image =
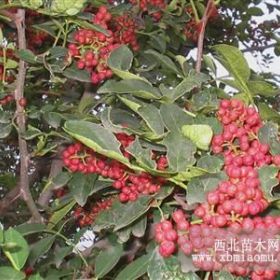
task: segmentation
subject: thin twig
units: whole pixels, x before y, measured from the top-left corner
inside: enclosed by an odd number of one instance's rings
[[[246,49],[240,50],[245,53],[246,52],[264,51],[264,50],[275,47],[276,45],[276,43],[271,43],[273,44],[269,44],[265,46],[257,46],[247,47]]]
[[[199,33],[197,49],[197,57],[195,69],[197,73],[200,73],[201,69],[203,52],[204,42],[205,32],[208,21],[212,10],[215,5],[213,1],[214,0],[209,0],[206,7],[204,14],[200,22],[201,26]]]
[[[16,109],[15,116],[17,121],[18,131],[18,137],[20,157],[20,192],[31,214],[33,219],[37,222],[42,222],[42,218],[37,208],[30,191],[29,185],[30,183],[28,174],[30,161],[27,144],[26,140],[22,137],[25,133],[26,129],[26,118],[24,108],[19,104],[21,99],[24,98],[24,89],[26,73],[26,66],[24,61],[20,59],[19,64],[16,86],[15,94],[16,104]],[[18,49],[26,49],[25,24],[25,9],[18,9],[16,16],[15,23],[17,31],[18,37]]]

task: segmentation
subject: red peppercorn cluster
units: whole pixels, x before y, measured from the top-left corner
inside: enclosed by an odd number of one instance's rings
[[[188,256],[192,251],[192,246],[188,247],[189,243],[185,237],[185,233],[189,231],[190,225],[186,218],[185,213],[181,210],[177,210],[173,213],[172,218],[173,222],[168,220],[164,220],[157,224],[155,228],[155,237],[156,241],[160,244],[159,249],[159,253],[164,257],[168,257],[172,255],[177,249],[177,244],[182,251],[188,253]]]
[[[134,51],[138,51],[139,50],[139,46],[136,35],[137,25],[135,19],[130,16],[130,15],[126,14],[113,18],[113,22],[112,27],[114,31],[114,39],[116,43],[121,44],[126,44],[131,46]]]
[[[138,5],[140,10],[144,12],[148,12],[154,19],[155,21],[159,21],[161,19],[162,15],[162,9],[163,11],[166,7],[166,4],[164,0],[129,0],[130,3],[134,5]]]
[[[262,124],[259,114],[254,108],[245,106],[240,100],[233,99],[231,100],[222,100],[218,111],[217,116],[223,126],[223,130],[221,134],[214,136],[212,140],[212,151],[217,154],[222,154],[224,157],[224,170],[228,176],[228,180],[220,182],[216,189],[207,194],[207,202],[198,207],[195,211],[196,216],[202,218],[205,223],[213,225],[217,227],[223,227],[233,222],[237,219],[250,215],[254,216],[262,212],[267,208],[268,204],[260,187],[257,168],[266,165],[271,164],[273,158],[269,152],[269,145],[260,143],[256,135]]]
[[[113,201],[113,199],[112,198],[108,198],[97,202],[92,206],[90,210],[85,210],[85,209],[81,207],[77,207],[74,211],[74,214],[73,214],[78,223],[80,227],[83,227],[91,225],[99,214],[103,211],[111,208]]]
[[[136,173],[134,172],[118,161],[109,159],[96,153],[95,152],[79,143],[71,145],[63,152],[63,159],[64,163],[72,172],[95,173],[114,181],[112,185],[114,188],[120,191],[119,196],[119,200],[122,202],[133,201],[137,200],[138,196],[142,194],[146,195],[158,192],[161,186],[165,181],[165,179],[160,177],[155,177],[146,172]],[[121,142],[121,150],[126,157],[130,158],[130,154],[125,149],[134,141],[135,137],[132,135],[127,135],[123,133],[117,133],[116,138]]]
[[[130,44],[134,50],[138,49],[138,45],[135,34],[135,30],[136,26],[134,21],[125,15],[114,19],[105,6],[101,6],[93,17],[92,22],[99,25],[107,31],[108,35],[103,34],[103,33],[87,29],[80,29],[75,32],[74,37],[75,43],[68,44],[68,52],[71,57],[75,58],[77,67],[79,69],[85,69],[91,73],[91,80],[93,84],[98,84],[103,81],[112,77],[113,73],[108,67],[107,60],[111,52],[122,44]]]
[[[263,124],[257,111],[252,107],[247,107],[240,100],[233,99],[231,100],[222,100],[217,115],[223,127],[221,134],[214,136],[212,140],[212,151],[216,154],[221,154],[224,158],[224,170],[228,177],[228,180],[220,182],[216,189],[207,194],[207,202],[198,205],[194,211],[194,215],[202,219],[191,223],[186,218],[186,214],[181,210],[176,210],[172,215],[172,221],[164,220],[155,227],[155,239],[160,244],[159,253],[165,258],[180,250],[186,255],[197,254],[211,255],[210,259],[199,260],[193,259],[194,265],[203,271],[215,271],[226,270],[238,276],[251,276],[251,279],[275,279],[276,273],[280,267],[272,266],[276,263],[248,261],[241,265],[240,262],[235,263],[230,261],[224,262],[219,259],[219,254],[213,253],[216,240],[235,237],[241,243],[245,238],[255,240],[262,237],[265,241],[280,233],[280,217],[262,217],[256,216],[267,208],[268,203],[263,194],[258,176],[258,168],[263,166],[273,164],[280,167],[280,155],[271,156],[268,144],[263,144],[258,140],[257,133]],[[274,259],[280,260],[280,250],[274,252]],[[226,253],[235,254],[230,251]],[[243,236],[250,233],[250,236]],[[262,235],[258,235],[260,230]]]
[[[156,158],[156,162],[157,170],[163,170],[167,169],[168,165],[168,161],[166,156],[162,155]]]
[[[169,257],[179,250],[187,256],[194,255],[199,257],[192,257],[193,264],[199,269],[205,271],[218,271],[225,270],[238,276],[246,276],[251,275],[250,279],[259,280],[274,280],[279,269],[280,252],[277,247],[271,248],[265,247],[255,250],[253,246],[259,242],[267,243],[272,240],[276,240],[277,236],[280,232],[280,217],[265,216],[267,217],[244,218],[241,222],[232,223],[229,227],[224,229],[203,223],[201,224],[192,224],[187,220],[184,212],[180,209],[173,212],[171,220],[163,220],[155,226],[155,239],[159,244],[159,253],[164,257]],[[237,251],[244,255],[242,262],[230,261],[222,255],[228,254],[233,257]],[[268,262],[264,260],[256,260],[256,255],[268,255],[276,261]],[[220,240],[228,245],[223,249],[217,245]],[[235,247],[229,247],[234,240]],[[251,241],[251,247],[245,246]]]

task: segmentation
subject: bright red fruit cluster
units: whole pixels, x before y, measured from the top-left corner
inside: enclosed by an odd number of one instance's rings
[[[220,107],[217,115],[223,126],[223,133],[213,136],[212,145],[213,153],[224,155],[224,170],[228,176],[228,180],[220,182],[216,189],[208,193],[206,202],[196,209],[195,214],[199,217],[203,218],[204,222],[218,227],[222,227],[243,217],[250,215],[256,215],[263,211],[267,208],[268,203],[264,197],[260,185],[257,168],[271,163],[273,159],[269,152],[269,145],[260,143],[257,137],[257,133],[262,124],[259,114],[254,108],[245,106],[242,102],[236,99],[224,100],[220,103]]]
[[[113,28],[114,34],[113,32],[115,42],[121,44],[127,44],[131,46],[134,51],[138,51],[139,50],[139,46],[136,35],[137,25],[134,18],[133,18],[127,14],[124,14],[113,19]]]
[[[135,201],[140,194],[153,194],[157,192],[165,181],[166,180],[160,177],[155,177],[146,172],[136,173],[118,161],[107,158],[96,153],[92,150],[79,143],[71,145],[63,152],[63,159],[64,163],[72,172],[93,173],[99,174],[105,178],[108,178],[114,181],[112,185],[114,188],[120,191],[119,196],[120,202]],[[135,140],[134,136],[123,134],[125,133],[120,133],[115,135],[121,144],[121,150],[126,157],[130,158],[130,154],[124,149],[127,147]]]
[[[247,107],[240,101],[236,99],[221,101],[217,116],[223,126],[222,133],[213,137],[212,142],[212,153],[224,155],[224,170],[228,177],[227,181],[221,181],[215,189],[207,194],[207,202],[196,207],[194,214],[201,219],[200,224],[189,224],[183,211],[178,209],[173,213],[171,221],[165,220],[156,225],[155,235],[156,241],[160,244],[159,251],[163,257],[167,257],[180,250],[187,255],[200,253],[207,254],[212,250],[216,239],[225,238],[220,230],[225,229],[231,233],[238,234],[242,232],[251,233],[255,230],[273,231],[273,234],[280,231],[280,217],[260,217],[256,216],[267,208],[268,203],[263,194],[258,176],[258,168],[267,165],[274,164],[280,167],[280,155],[272,156],[268,145],[262,143],[258,140],[257,133],[263,124],[257,111],[252,107]],[[259,268],[256,263],[248,263],[243,266],[238,263],[229,262],[226,264],[212,259],[193,263],[199,268],[206,271],[220,270],[223,268],[239,276],[245,276],[254,271],[251,275],[252,279],[274,279],[276,267]],[[275,255],[276,258],[280,258],[280,252]]]
[[[92,206],[90,210],[88,210],[88,211],[81,207],[77,207],[74,211],[74,216],[77,220],[80,227],[88,226],[92,224],[99,213],[110,208],[112,206],[113,200],[112,198],[108,198],[97,202]]]
[[[91,73],[91,80],[93,84],[98,84],[106,79],[111,78],[113,74],[111,70],[108,67],[107,60],[111,52],[122,44],[130,44],[134,50],[138,50],[138,45],[135,33],[136,25],[134,20],[130,19],[128,15],[124,15],[115,19],[114,20],[105,6],[101,6],[93,17],[92,22],[101,26],[108,33],[106,35],[100,32],[87,29],[80,29],[74,33],[74,37],[75,43],[68,44],[68,51],[70,56],[76,58],[76,64],[78,69],[85,69]]]
[[[135,5],[139,5],[139,7],[141,11],[148,12],[154,19],[154,20],[158,21],[161,19],[162,15],[162,9],[163,11],[166,7],[166,4],[164,0],[129,0],[131,4]]]
[[[193,258],[193,262],[196,267],[205,271],[215,271],[226,270],[238,276],[245,276],[251,274],[252,279],[256,280],[259,279],[265,280],[274,279],[276,272],[279,268],[279,263],[256,262],[235,262],[224,261],[221,255],[226,253],[234,255],[234,249],[227,249],[224,251],[215,244],[219,240],[230,242],[234,241],[236,245],[241,246],[241,244],[245,244],[244,240],[248,240],[253,242],[261,239],[264,245],[264,241],[275,240],[275,235],[280,233],[280,217],[267,216],[264,218],[259,217],[251,218],[244,218],[241,222],[233,224],[226,229],[219,228],[205,224],[190,224],[186,218],[186,216],[182,210],[176,210],[172,215],[172,220],[164,220],[157,224],[155,228],[155,239],[160,244],[159,249],[159,253],[164,257],[168,257],[179,250],[187,256],[194,254],[198,256],[209,256],[204,258]],[[276,248],[270,251],[276,261],[280,257],[280,252]],[[262,252],[263,255],[268,252],[266,247]],[[245,253],[250,254],[254,252],[247,249]],[[236,247],[241,253],[243,248]]]

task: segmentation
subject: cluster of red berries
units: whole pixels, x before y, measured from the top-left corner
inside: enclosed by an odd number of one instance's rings
[[[180,249],[185,255],[197,254],[212,255],[216,240],[224,239],[227,234],[232,238],[232,233],[239,241],[244,239],[243,233],[252,234],[251,239],[255,238],[256,231],[262,230],[264,240],[280,231],[280,217],[262,217],[256,216],[265,210],[268,204],[260,187],[257,168],[271,164],[280,165],[280,155],[273,156],[269,153],[270,147],[266,144],[260,143],[257,136],[259,130],[263,124],[257,111],[252,107],[247,107],[239,100],[233,99],[221,101],[217,116],[223,126],[222,133],[213,137],[212,142],[212,151],[216,154],[222,154],[224,158],[224,170],[228,176],[228,180],[220,182],[215,190],[208,193],[206,202],[196,207],[194,214],[202,220],[195,221],[202,224],[192,224],[187,221],[185,213],[181,210],[176,210],[172,215],[172,221],[164,220],[156,226],[155,234],[156,241],[160,243],[159,252],[164,257],[168,257]],[[207,271],[219,271],[224,269],[238,276],[245,276],[250,274],[253,280],[264,279],[274,279],[279,267],[268,266],[265,262],[244,262],[244,266],[230,261],[224,263],[216,259],[220,256],[216,253],[215,258],[197,260],[193,259],[194,265],[200,269]],[[274,255],[275,259],[280,259],[279,249]]]
[[[217,154],[222,154],[224,157],[224,170],[228,176],[228,180],[220,182],[216,189],[207,194],[207,202],[199,206],[195,211],[196,216],[202,218],[205,223],[218,227],[223,227],[241,218],[250,215],[257,215],[266,209],[268,204],[260,187],[257,168],[266,165],[273,163],[278,163],[279,156],[272,157],[269,152],[269,145],[260,143],[257,137],[257,133],[262,125],[262,122],[258,113],[254,108],[245,106],[242,102],[236,99],[226,100],[221,101],[217,115],[223,126],[223,130],[221,134],[214,136],[212,140],[212,151]]]
[[[156,241],[160,244],[159,249],[160,254],[164,257],[168,257],[172,255],[177,249],[177,244],[182,251],[187,255],[191,254],[192,250],[192,246],[186,238],[185,234],[190,228],[190,223],[188,222],[184,213],[182,210],[177,210],[172,214],[172,218],[175,224],[168,220],[164,220],[157,224],[155,228],[155,237]]]
[[[113,200],[112,198],[108,198],[97,202],[92,206],[90,210],[85,210],[84,208],[80,207],[78,207],[75,209],[73,214],[75,218],[78,222],[79,226],[82,227],[88,226],[92,224],[100,212],[101,212],[108,209],[112,206]]]
[[[147,12],[153,17],[155,21],[159,21],[161,19],[162,15],[162,9],[163,11],[166,7],[166,4],[164,0],[129,0],[131,4],[136,5],[138,5],[140,10],[144,12]]]
[[[136,38],[135,31],[136,25],[134,21],[125,15],[114,19],[105,6],[101,6],[93,17],[92,22],[99,25],[107,31],[107,35],[103,34],[103,33],[87,29],[80,29],[75,32],[74,37],[75,43],[68,44],[68,51],[70,56],[76,58],[76,64],[78,69],[85,69],[91,73],[91,80],[93,84],[98,84],[103,81],[112,77],[113,73],[108,67],[107,60],[111,52],[122,44],[130,44],[134,50],[138,50],[138,44]]]
[[[96,153],[95,152],[79,143],[71,145],[63,152],[63,159],[64,163],[72,172],[93,173],[98,174],[106,178],[108,178],[114,181],[112,185],[114,188],[120,191],[119,196],[119,200],[122,202],[133,201],[137,200],[138,196],[142,194],[146,195],[158,192],[161,186],[165,181],[165,179],[160,177],[155,177],[146,172],[136,173],[129,169],[124,165],[118,161],[109,159]],[[134,141],[135,137],[127,135],[123,133],[120,133],[115,135],[121,144],[121,150],[126,157],[130,158],[130,154],[125,149]]]
[[[241,222],[232,223],[229,227],[224,229],[205,224],[192,224],[187,220],[186,215],[182,210],[176,210],[172,215],[172,220],[163,220],[155,226],[155,239],[159,244],[159,253],[164,257],[168,257],[178,251],[183,252],[186,256],[195,255],[192,259],[195,266],[201,270],[206,271],[218,271],[225,270],[238,276],[247,276],[251,274],[251,279],[258,280],[270,280],[275,279],[276,273],[279,269],[280,252],[277,246],[270,244],[270,248],[264,243],[277,242],[276,235],[280,233],[280,217],[265,216],[267,217],[244,218]],[[259,254],[265,255],[270,255],[270,259],[275,260],[268,263],[267,260],[259,260]],[[232,262],[234,254],[236,257],[236,252],[240,252],[240,261]],[[262,247],[255,250],[253,246],[262,242]],[[229,255],[225,259],[225,254]]]
[[[134,51],[138,51],[139,50],[139,46],[136,35],[137,25],[135,19],[130,16],[131,15],[125,14],[124,14],[113,19],[113,31],[114,41],[119,44],[126,44],[131,46]]]

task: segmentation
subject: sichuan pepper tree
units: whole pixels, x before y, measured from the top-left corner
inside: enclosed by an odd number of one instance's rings
[[[1,47],[0,72],[1,84],[0,101],[1,173],[0,178],[1,196],[0,203],[1,225],[0,234],[1,254],[0,279],[216,279],[277,279],[280,253],[276,246],[280,229],[279,192],[280,145],[279,140],[279,93],[277,75],[256,72],[250,69],[242,52],[263,53],[263,63],[270,64],[272,54],[279,55],[279,22],[272,20],[261,21],[264,7],[272,13],[278,9],[278,2],[252,1],[209,1],[163,0],[95,1],[77,0],[59,1],[26,0],[10,1],[0,3],[1,29],[0,35]],[[233,240],[242,247],[244,260],[233,259],[236,247],[226,248]],[[268,242],[270,247],[257,243],[259,251],[254,250],[252,242]],[[271,259],[259,261],[257,253],[268,255]],[[216,74],[222,67],[227,74],[221,77]],[[224,260],[223,252],[230,259]]]

